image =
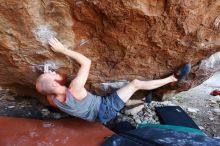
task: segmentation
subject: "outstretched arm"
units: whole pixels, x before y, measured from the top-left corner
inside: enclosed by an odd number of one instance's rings
[[[78,95],[76,96],[81,96],[84,92],[85,94],[85,90],[84,86],[88,78],[90,68],[91,64],[91,60],[83,55],[75,51],[70,50],[66,48],[55,38],[49,40],[49,44],[53,47],[52,48],[53,51],[61,53],[74,59],[80,64],[80,68],[75,79],[71,81],[70,87],[71,91],[76,94],[77,93]]]

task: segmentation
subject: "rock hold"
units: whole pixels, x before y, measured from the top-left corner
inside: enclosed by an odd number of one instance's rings
[[[214,110],[213,108],[213,114],[214,114],[219,116],[220,114],[220,109],[219,108],[215,108]]]
[[[51,112],[47,109],[42,109],[41,112],[43,116],[48,116],[50,113]]]
[[[187,110],[188,112],[196,114],[198,111],[199,113],[199,109],[195,108],[187,108]]]

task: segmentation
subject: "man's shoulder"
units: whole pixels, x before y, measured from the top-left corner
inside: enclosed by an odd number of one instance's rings
[[[89,94],[89,92],[84,88],[81,90],[75,90],[75,89],[70,87],[70,88],[67,89],[67,93],[66,96],[69,94],[73,96],[73,98],[77,99],[78,100],[84,100],[82,99],[86,98],[87,94]]]

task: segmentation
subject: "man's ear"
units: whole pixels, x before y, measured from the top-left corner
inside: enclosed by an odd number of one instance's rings
[[[53,81],[52,84],[53,88],[54,87],[60,86],[58,85],[60,84],[55,81]]]

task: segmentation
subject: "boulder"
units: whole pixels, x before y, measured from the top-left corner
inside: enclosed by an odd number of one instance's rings
[[[186,90],[200,83],[211,75],[213,71],[212,67],[207,67],[207,62],[201,62],[206,65],[200,66],[200,62],[204,59],[219,51],[220,39],[219,41],[220,31],[220,1],[209,1],[203,0],[199,1],[181,0],[120,0],[116,1],[96,0],[86,0],[82,1],[74,0],[59,0],[55,1],[47,0],[24,0],[20,1],[12,0],[2,0],[0,4],[0,65],[1,69],[0,76],[0,85],[4,87],[9,87],[15,89],[15,92],[20,95],[29,95],[37,97],[34,84],[36,79],[42,71],[44,64],[50,64],[51,69],[64,74],[68,75],[70,79],[74,77],[79,66],[76,62],[68,57],[52,52],[47,43],[48,39],[52,37],[57,37],[67,48],[75,50],[89,57],[92,61],[92,65],[90,75],[87,84],[88,89],[99,94],[105,94],[110,91],[102,90],[100,84],[123,80],[129,81],[135,78],[146,80],[157,79],[168,75],[181,65],[188,62],[193,64],[193,69],[186,82],[174,89],[169,87],[165,87],[156,91],[157,95],[161,96],[170,91],[178,91]]]

